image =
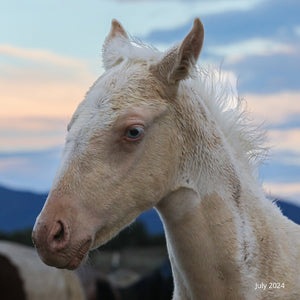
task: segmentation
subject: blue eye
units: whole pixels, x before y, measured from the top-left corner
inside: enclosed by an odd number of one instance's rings
[[[128,129],[126,133],[126,137],[130,140],[137,140],[142,137],[143,133],[144,133],[144,129],[141,127],[133,127],[129,129]]]

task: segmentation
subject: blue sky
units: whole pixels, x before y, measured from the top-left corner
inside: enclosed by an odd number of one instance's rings
[[[300,2],[296,0],[217,0],[195,1],[102,1],[91,0],[81,1],[36,0],[20,1],[14,0],[6,1],[0,0],[0,87],[1,91],[0,132],[0,183],[11,187],[37,191],[45,191],[49,189],[58,164],[68,121],[76,107],[93,81],[103,72],[101,61],[101,50],[102,44],[110,28],[112,18],[118,19],[129,33],[163,50],[183,39],[190,29],[194,18],[198,16],[203,21],[206,31],[204,47],[198,64],[212,64],[223,69],[233,81],[237,81],[240,95],[245,98],[256,122],[264,121],[268,130],[268,144],[272,146],[269,160],[261,167],[260,177],[263,181],[266,192],[300,203],[300,17]]]

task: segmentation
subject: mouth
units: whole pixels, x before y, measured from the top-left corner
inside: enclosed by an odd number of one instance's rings
[[[68,263],[60,267],[59,265],[58,268],[71,270],[75,270],[76,269],[80,266],[87,256],[89,250],[92,243],[92,239],[88,239],[90,240],[85,241],[76,252],[76,253],[68,262]]]

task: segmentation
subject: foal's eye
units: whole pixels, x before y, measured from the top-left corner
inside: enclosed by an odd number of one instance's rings
[[[138,140],[142,137],[144,132],[144,128],[140,126],[134,126],[136,127],[132,127],[127,130],[125,135],[127,140],[132,141]]]

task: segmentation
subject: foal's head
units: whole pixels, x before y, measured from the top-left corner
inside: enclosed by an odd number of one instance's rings
[[[33,233],[33,240],[44,263],[58,267],[73,269],[79,266],[90,248],[98,247],[116,235],[122,228],[130,223],[142,212],[154,206],[174,189],[178,183],[178,171],[182,154],[182,144],[185,140],[182,132],[181,113],[177,94],[179,83],[189,75],[190,68],[195,64],[202,46],[204,33],[200,20],[196,18],[192,29],[181,44],[165,53],[162,53],[130,41],[125,31],[117,21],[113,20],[112,27],[103,47],[103,60],[105,72],[94,84],[74,114],[68,126],[68,132],[60,166],[58,170],[46,203],[36,222]]]

